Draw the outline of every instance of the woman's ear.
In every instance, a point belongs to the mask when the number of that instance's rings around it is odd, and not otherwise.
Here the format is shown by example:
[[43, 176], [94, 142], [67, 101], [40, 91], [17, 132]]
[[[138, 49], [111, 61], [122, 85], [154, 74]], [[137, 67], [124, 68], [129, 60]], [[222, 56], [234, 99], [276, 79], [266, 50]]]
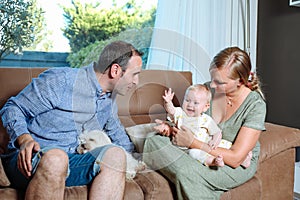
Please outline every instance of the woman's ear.
[[243, 82], [242, 79], [239, 79], [237, 85], [239, 88], [242, 84], [243, 86]]

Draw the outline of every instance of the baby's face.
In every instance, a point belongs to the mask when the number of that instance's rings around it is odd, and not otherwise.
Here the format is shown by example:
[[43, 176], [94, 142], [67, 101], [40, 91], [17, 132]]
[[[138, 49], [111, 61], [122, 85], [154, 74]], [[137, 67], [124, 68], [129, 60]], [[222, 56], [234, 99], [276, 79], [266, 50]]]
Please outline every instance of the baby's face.
[[199, 117], [204, 112], [208, 109], [209, 105], [207, 101], [207, 97], [205, 93], [203, 92], [192, 90], [190, 90], [186, 95], [183, 102], [182, 108], [185, 113], [190, 117]]

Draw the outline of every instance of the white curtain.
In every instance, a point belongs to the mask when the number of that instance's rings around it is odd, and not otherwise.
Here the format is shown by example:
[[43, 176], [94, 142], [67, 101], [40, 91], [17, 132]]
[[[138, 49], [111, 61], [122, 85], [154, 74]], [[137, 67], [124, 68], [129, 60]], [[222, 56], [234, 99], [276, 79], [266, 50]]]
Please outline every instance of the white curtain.
[[[164, 69], [182, 71], [191, 71], [193, 74], [193, 83], [201, 83], [210, 80], [208, 69], [210, 62], [214, 55], [226, 47], [231, 46], [237, 46], [245, 50], [250, 51], [253, 66], [255, 66], [256, 56], [255, 57], [256, 48], [257, 0], [165, 0], [158, 0], [156, 19], [148, 60], [147, 69]], [[250, 22], [249, 27], [247, 21], [247, 11], [250, 10]], [[249, 9], [247, 9], [247, 1], [249, 2]], [[247, 32], [248, 28], [250, 30], [249, 35]]]

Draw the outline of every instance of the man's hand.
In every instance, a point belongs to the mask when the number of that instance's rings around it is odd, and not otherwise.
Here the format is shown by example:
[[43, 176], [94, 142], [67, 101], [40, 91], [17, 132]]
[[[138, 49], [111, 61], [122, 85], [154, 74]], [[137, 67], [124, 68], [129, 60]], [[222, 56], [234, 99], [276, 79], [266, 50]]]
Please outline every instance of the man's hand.
[[178, 145], [176, 146], [187, 147], [189, 148], [193, 142], [195, 138], [191, 130], [189, 129], [185, 126], [181, 126], [180, 129], [173, 127], [173, 131], [172, 133], [173, 135], [172, 140], [173, 144]]
[[167, 89], [169, 90], [165, 90], [165, 94], [162, 96], [166, 103], [172, 102], [172, 100], [174, 96], [174, 91], [173, 93], [171, 88]]
[[18, 157], [18, 162], [17, 160], [18, 167], [21, 172], [24, 176], [29, 177], [31, 176], [32, 166], [31, 159], [32, 161], [32, 156], [33, 152], [38, 152], [40, 149], [40, 145], [35, 141], [33, 139], [30, 134], [23, 134], [17, 139], [18, 145], [19, 143], [20, 151]]

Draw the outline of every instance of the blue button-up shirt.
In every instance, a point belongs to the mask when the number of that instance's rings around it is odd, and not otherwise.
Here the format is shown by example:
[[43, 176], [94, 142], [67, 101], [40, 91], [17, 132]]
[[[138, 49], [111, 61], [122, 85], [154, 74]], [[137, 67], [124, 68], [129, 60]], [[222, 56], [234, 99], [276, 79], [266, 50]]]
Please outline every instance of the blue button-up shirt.
[[128, 151], [132, 152], [134, 148], [133, 144], [129, 139], [117, 115], [117, 106], [115, 100], [110, 93], [103, 93], [102, 89], [97, 80], [93, 65], [93, 64], [79, 69], [71, 68], [53, 68], [44, 72], [37, 78], [33, 79], [31, 83], [15, 97], [11, 97], [1, 110], [0, 112], [3, 124], [11, 138], [8, 149], [12, 150], [17, 148], [15, 144], [16, 138], [25, 133], [30, 133], [34, 140], [38, 142], [41, 147], [52, 146], [56, 146], [61, 148], [70, 153], [74, 153], [79, 143], [77, 136], [85, 130], [104, 130], [111, 139], [114, 144], [121, 146]]

